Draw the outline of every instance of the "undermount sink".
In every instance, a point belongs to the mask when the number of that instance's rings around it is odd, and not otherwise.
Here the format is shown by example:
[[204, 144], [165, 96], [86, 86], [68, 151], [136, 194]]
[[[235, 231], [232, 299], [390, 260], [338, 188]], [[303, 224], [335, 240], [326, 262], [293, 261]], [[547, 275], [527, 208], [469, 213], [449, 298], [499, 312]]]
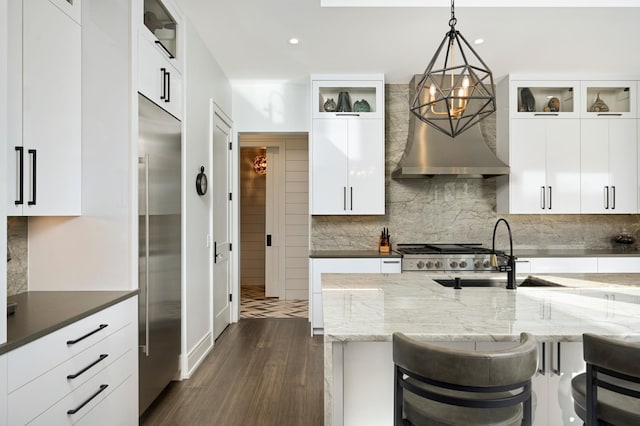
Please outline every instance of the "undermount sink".
[[[500, 277], [502, 278], [460, 278], [460, 285], [462, 288], [467, 287], [501, 287], [506, 288], [507, 284], [507, 279]], [[516, 279], [516, 283], [517, 287], [562, 287], [561, 285], [533, 278], [527, 278], [525, 279]], [[434, 279], [435, 282], [446, 287], [455, 287], [456, 279]]]

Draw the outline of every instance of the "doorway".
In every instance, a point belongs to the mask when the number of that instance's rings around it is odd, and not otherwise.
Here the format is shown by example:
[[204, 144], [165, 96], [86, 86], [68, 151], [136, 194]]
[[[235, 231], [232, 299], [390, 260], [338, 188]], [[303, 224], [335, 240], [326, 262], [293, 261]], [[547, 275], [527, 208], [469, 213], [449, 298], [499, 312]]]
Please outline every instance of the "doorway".
[[240, 318], [308, 317], [308, 238], [309, 233], [308, 202], [308, 134], [239, 134], [240, 154], [239, 159], [240, 215]]

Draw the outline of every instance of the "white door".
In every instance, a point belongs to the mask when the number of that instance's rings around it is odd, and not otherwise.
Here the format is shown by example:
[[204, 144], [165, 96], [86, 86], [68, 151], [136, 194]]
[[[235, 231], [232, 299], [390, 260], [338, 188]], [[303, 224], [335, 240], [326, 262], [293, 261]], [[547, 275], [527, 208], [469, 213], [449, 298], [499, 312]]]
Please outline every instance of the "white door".
[[213, 123], [212, 130], [212, 162], [211, 181], [212, 195], [211, 199], [212, 225], [212, 238], [214, 243], [213, 264], [213, 321], [214, 339], [218, 337], [231, 321], [231, 262], [230, 258], [231, 252], [231, 231], [230, 221], [231, 217], [230, 182], [230, 157], [231, 129], [230, 122], [225, 118], [214, 104], [212, 116]]
[[545, 141], [546, 137], [546, 128], [544, 120], [528, 119], [512, 119], [510, 167], [511, 165], [510, 184], [510, 213], [545, 213], [542, 201], [543, 196], [541, 192], [545, 191], [546, 179], [545, 161], [546, 151]]
[[347, 195], [347, 151], [348, 123], [346, 119], [336, 118], [338, 119], [317, 119], [313, 120], [312, 164], [310, 164], [312, 176], [311, 209], [312, 214], [348, 214]]
[[609, 120], [609, 162], [610, 184], [612, 188], [610, 190], [610, 204], [612, 208], [612, 213], [637, 213], [637, 181], [637, 144], [638, 146], [637, 137], [636, 120], [628, 119], [612, 120]]
[[547, 119], [546, 124], [546, 156], [547, 212], [555, 214], [580, 213], [580, 119]]
[[383, 139], [384, 132], [382, 119], [353, 119], [348, 121], [348, 185], [347, 210], [352, 214], [384, 214], [385, 206], [384, 178], [385, 174], [384, 165], [384, 143]]
[[281, 204], [283, 204], [284, 190], [284, 174], [281, 165], [281, 151], [279, 146], [267, 146], [266, 150], [267, 158], [266, 191], [265, 222], [265, 297], [281, 297], [280, 260], [284, 253], [284, 246], [282, 243], [280, 224], [281, 218], [284, 214], [281, 208]]

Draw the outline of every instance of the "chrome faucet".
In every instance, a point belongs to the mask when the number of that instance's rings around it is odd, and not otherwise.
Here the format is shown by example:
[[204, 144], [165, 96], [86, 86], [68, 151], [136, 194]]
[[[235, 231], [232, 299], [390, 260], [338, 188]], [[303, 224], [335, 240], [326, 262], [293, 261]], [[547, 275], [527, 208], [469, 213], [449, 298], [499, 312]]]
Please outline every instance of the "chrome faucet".
[[[503, 218], [499, 218], [494, 226], [492, 243], [491, 266], [495, 267], [498, 271], [507, 273], [507, 289], [511, 289], [515, 290], [517, 288], [516, 283], [516, 269], [515, 262], [516, 258], [513, 254], [513, 247], [512, 234], [509, 223]], [[498, 254], [495, 250], [495, 237], [497, 228], [500, 222], [504, 222], [507, 228], [509, 236], [510, 250], [509, 256], [503, 253]], [[507, 265], [499, 265], [497, 258], [499, 256], [507, 259]]]

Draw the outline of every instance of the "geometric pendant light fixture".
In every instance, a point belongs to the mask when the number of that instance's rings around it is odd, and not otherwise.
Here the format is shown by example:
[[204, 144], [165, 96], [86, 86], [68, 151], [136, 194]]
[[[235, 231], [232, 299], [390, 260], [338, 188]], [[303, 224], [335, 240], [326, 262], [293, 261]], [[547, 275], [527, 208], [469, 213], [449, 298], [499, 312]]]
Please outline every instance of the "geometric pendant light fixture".
[[256, 173], [260, 175], [265, 175], [267, 172], [267, 159], [265, 155], [259, 154], [254, 159], [253, 164], [253, 168]]
[[454, 0], [451, 0], [450, 30], [446, 33], [444, 38], [419, 81], [410, 109], [421, 121], [453, 138], [496, 111], [495, 94], [492, 73], [488, 67], [462, 35], [455, 29], [456, 21], [454, 9]]

